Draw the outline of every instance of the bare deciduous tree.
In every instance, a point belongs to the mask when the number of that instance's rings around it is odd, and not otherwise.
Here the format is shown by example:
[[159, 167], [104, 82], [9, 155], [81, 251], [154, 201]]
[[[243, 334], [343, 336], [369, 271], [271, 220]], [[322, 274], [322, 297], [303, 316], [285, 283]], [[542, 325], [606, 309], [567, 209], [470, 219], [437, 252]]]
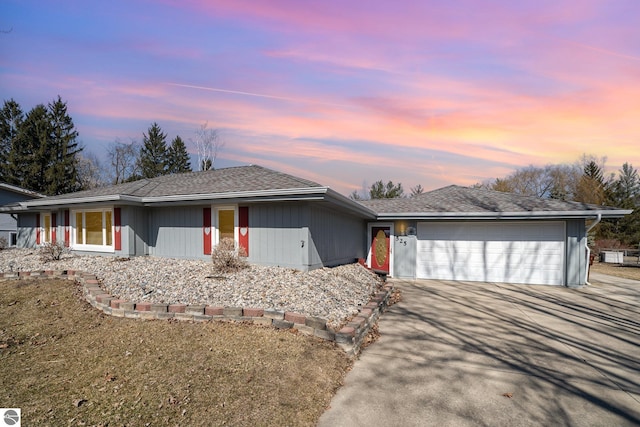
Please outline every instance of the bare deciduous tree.
[[198, 167], [202, 170], [214, 169], [215, 165], [215, 161], [220, 151], [221, 151], [225, 144], [219, 137], [217, 130], [208, 128], [208, 122], [205, 122], [196, 132], [196, 138], [195, 143], [198, 153]]
[[140, 150], [137, 143], [134, 139], [129, 143], [124, 143], [117, 139], [116, 141], [109, 146], [107, 153], [112, 167], [111, 174], [111, 180], [113, 184], [118, 184], [136, 178], [139, 174], [139, 156]]
[[92, 153], [88, 153], [87, 155], [79, 154], [77, 156], [77, 166], [79, 183], [82, 190], [88, 190], [104, 186], [106, 184], [105, 177], [105, 171], [97, 157]]

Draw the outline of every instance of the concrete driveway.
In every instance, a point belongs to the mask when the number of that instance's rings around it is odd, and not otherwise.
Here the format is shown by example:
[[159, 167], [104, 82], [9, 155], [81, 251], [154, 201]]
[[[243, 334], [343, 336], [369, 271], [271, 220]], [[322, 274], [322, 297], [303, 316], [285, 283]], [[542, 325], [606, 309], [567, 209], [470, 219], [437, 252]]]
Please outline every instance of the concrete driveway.
[[598, 426], [640, 425], [640, 282], [595, 275], [590, 278], [595, 285], [575, 290], [559, 287], [435, 281], [393, 281], [402, 292], [403, 300], [389, 309], [379, 321], [380, 339], [365, 350], [319, 422], [320, 427], [380, 425], [425, 426], [520, 426], [543, 425]]

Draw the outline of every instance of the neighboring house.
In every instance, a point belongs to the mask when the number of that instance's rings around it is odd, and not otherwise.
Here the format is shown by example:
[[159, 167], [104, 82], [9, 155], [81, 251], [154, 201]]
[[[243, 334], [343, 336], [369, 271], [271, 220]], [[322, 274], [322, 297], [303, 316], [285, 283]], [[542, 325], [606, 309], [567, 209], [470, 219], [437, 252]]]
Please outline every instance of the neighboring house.
[[54, 241], [62, 241], [77, 253], [100, 253], [126, 257], [140, 255], [188, 258], [207, 258], [221, 238], [230, 237], [246, 250], [250, 263], [288, 267], [305, 271], [325, 266], [340, 265], [364, 257], [370, 267], [396, 277], [546, 284], [577, 286], [585, 283], [587, 266], [586, 221], [620, 217], [631, 212], [608, 207], [519, 196], [506, 193], [452, 186], [410, 198], [356, 202], [320, 184], [257, 166], [245, 166], [166, 176], [92, 190], [22, 202], [17, 206], [3, 206], [0, 210], [14, 212], [19, 216], [18, 246], [31, 247]]
[[[0, 183], [0, 206], [14, 204], [21, 201], [43, 197], [43, 196], [35, 192], [4, 183]], [[7, 245], [10, 246], [15, 246], [17, 242], [17, 218], [15, 214], [7, 213], [0, 213], [0, 238], [6, 239]]]

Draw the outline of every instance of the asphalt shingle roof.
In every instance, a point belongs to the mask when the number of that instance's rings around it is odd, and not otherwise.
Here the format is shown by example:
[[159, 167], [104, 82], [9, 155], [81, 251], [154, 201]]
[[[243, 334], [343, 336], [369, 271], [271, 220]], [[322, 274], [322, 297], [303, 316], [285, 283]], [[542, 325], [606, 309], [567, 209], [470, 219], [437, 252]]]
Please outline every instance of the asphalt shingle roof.
[[501, 192], [478, 188], [471, 188], [453, 185], [425, 193], [416, 197], [410, 198], [380, 199], [361, 201], [360, 203], [379, 214], [424, 213], [440, 213], [449, 212], [466, 213], [541, 212], [588, 211], [616, 210], [616, 208], [576, 202], [517, 195], [512, 193]]
[[48, 197], [47, 200], [58, 200], [117, 195], [124, 195], [138, 197], [157, 197], [202, 194], [213, 194], [235, 192], [247, 192], [291, 189], [323, 187], [317, 183], [255, 165], [251, 165], [211, 170], [207, 171], [168, 175], [105, 187], [56, 196]]

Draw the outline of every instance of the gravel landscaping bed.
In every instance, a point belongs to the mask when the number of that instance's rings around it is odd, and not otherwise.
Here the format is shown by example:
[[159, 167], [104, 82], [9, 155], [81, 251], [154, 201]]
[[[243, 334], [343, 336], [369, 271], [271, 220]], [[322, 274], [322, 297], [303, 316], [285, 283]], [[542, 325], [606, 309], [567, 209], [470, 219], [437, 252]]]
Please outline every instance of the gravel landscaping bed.
[[253, 266], [236, 273], [222, 275], [214, 271], [212, 264], [206, 261], [148, 257], [121, 258], [102, 256], [83, 256], [64, 254], [61, 260], [44, 263], [40, 260], [39, 251], [32, 249], [12, 249], [0, 251], [0, 272], [50, 270], [78, 270], [95, 274], [102, 283], [104, 290], [118, 298], [134, 302], [201, 304], [230, 307], [246, 307], [283, 310], [326, 319], [330, 327], [337, 328], [358, 311], [383, 284], [377, 276], [358, 264], [320, 269], [305, 273], [289, 268]]

